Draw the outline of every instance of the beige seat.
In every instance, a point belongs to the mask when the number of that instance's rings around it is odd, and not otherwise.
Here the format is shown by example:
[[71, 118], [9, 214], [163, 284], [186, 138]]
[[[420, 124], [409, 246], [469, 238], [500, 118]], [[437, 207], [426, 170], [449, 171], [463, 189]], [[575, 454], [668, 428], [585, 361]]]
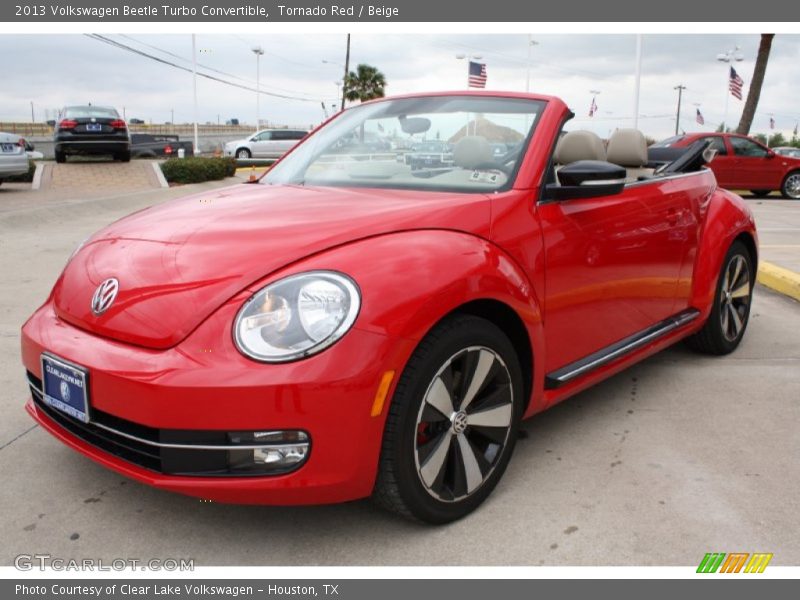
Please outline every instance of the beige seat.
[[633, 182], [653, 175], [655, 169], [647, 168], [648, 158], [647, 142], [644, 136], [638, 129], [619, 129], [613, 133], [608, 142], [607, 161], [626, 168], [626, 182]]
[[554, 158], [554, 162], [557, 166], [561, 166], [582, 160], [595, 160], [606, 161], [606, 151], [603, 142], [597, 135], [592, 132], [583, 130], [567, 132], [559, 141], [556, 147]]
[[456, 144], [453, 151], [453, 159], [456, 166], [462, 168], [471, 170], [490, 165], [494, 162], [491, 147], [488, 141], [483, 136], [466, 136], [459, 140]]

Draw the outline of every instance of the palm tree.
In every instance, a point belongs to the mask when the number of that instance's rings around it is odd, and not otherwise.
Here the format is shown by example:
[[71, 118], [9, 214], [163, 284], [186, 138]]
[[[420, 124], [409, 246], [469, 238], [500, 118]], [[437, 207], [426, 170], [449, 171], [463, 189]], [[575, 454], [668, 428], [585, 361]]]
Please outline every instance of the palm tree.
[[737, 129], [737, 133], [747, 135], [749, 133], [759, 100], [764, 79], [772, 43], [775, 34], [761, 34], [761, 38], [752, 80], [748, 93], [743, 112]]
[[352, 102], [357, 100], [362, 102], [378, 98], [384, 97], [386, 84], [385, 76], [375, 67], [365, 64], [359, 64], [355, 72], [351, 70], [345, 79], [344, 87], [346, 99]]

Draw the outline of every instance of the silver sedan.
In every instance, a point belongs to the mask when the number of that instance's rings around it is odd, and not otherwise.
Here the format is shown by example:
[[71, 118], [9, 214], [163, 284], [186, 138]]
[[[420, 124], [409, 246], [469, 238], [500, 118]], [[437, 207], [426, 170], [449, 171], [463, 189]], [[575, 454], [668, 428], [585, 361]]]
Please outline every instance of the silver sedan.
[[16, 175], [20, 175], [25, 173], [29, 170], [28, 158], [24, 144], [20, 144], [20, 139], [19, 135], [0, 132], [0, 184], [6, 178]]

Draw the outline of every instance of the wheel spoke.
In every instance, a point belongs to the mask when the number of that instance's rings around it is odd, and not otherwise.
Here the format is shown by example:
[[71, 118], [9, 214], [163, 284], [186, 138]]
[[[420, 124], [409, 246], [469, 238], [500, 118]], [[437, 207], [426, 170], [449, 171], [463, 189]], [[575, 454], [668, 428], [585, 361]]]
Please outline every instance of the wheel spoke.
[[723, 332], [727, 335], [729, 328], [729, 312], [726, 304], [722, 304], [721, 309], [721, 328]]
[[732, 318], [733, 330], [733, 336], [734, 338], [739, 335], [743, 325], [743, 323], [736, 308], [729, 304], [728, 308]]
[[445, 432], [436, 443], [436, 446], [420, 469], [420, 473], [425, 484], [430, 488], [438, 478], [445, 464], [450, 449], [452, 437], [451, 432]]
[[742, 266], [744, 262], [743, 258], [740, 256], [736, 256], [734, 260], [732, 265], [734, 269], [733, 276], [727, 281], [728, 285], [725, 290], [728, 291], [735, 286], [741, 272]]
[[461, 403], [460, 410], [465, 410], [473, 400], [483, 386], [494, 362], [494, 356], [488, 351], [481, 349], [479, 352], [479, 356], [477, 364], [474, 369], [468, 388]]
[[457, 441], [459, 446], [461, 459], [466, 479], [467, 494], [471, 493], [483, 482], [483, 475], [472, 447], [465, 435], [462, 433], [457, 435]]
[[741, 298], [748, 297], [750, 292], [750, 286], [749, 281], [747, 281], [735, 289], [731, 291], [731, 298]]
[[512, 404], [508, 403], [481, 411], [472, 413], [467, 415], [467, 423], [472, 426], [495, 427], [508, 427], [512, 419]]
[[454, 412], [454, 409], [451, 394], [440, 377], [436, 377], [426, 398], [426, 402], [447, 418]]

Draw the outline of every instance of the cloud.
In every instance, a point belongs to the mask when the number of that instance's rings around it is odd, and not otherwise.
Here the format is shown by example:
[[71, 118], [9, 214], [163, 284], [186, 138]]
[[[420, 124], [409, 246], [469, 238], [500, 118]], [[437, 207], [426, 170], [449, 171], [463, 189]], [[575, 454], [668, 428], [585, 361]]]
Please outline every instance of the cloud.
[[[14, 59], [4, 61], [3, 85], [0, 89], [0, 120], [29, 120], [31, 100], [39, 120], [67, 103], [90, 102], [115, 105], [129, 117], [142, 118], [155, 123], [169, 121], [173, 110], [176, 122], [192, 121], [192, 74], [81, 35], [0, 35], [0, 55]], [[259, 45], [266, 51], [261, 60], [260, 84], [265, 91], [301, 98], [294, 101], [262, 95], [261, 116], [272, 123], [302, 127], [317, 123], [323, 118], [321, 101], [329, 108], [339, 102], [337, 83], [342, 77], [345, 48], [345, 35], [284, 35], [222, 34], [197, 36], [198, 62], [211, 70], [200, 71], [249, 87], [255, 87], [256, 63], [251, 47]], [[727, 66], [716, 60], [716, 55], [738, 45], [745, 60], [735, 66], [748, 85], [751, 79], [759, 35], [650, 35], [644, 36], [639, 127], [656, 139], [674, 133], [678, 83], [686, 86], [680, 127], [686, 131], [714, 129], [723, 119], [727, 99], [729, 124], [737, 124], [743, 104], [726, 94]], [[572, 126], [592, 129], [604, 136], [615, 128], [633, 124], [634, 35], [571, 35], [535, 35], [536, 45], [531, 48], [530, 78], [532, 90], [562, 97], [577, 114]], [[364, 62], [377, 66], [387, 77], [389, 94], [466, 88], [466, 60], [457, 60], [456, 54], [479, 55], [489, 70], [488, 89], [524, 91], [527, 72], [528, 37], [524, 35], [353, 35], [350, 65]], [[767, 131], [770, 113], [780, 129], [789, 134], [800, 117], [800, 84], [796, 75], [800, 54], [800, 35], [777, 35], [753, 131]], [[255, 123], [256, 93], [198, 78], [198, 121], [221, 122], [233, 117]], [[191, 69], [191, 40], [189, 35], [106, 35], [116, 42]], [[589, 119], [590, 90], [599, 90], [597, 117]], [[707, 125], [702, 128], [694, 122], [696, 104], [704, 114]]]

